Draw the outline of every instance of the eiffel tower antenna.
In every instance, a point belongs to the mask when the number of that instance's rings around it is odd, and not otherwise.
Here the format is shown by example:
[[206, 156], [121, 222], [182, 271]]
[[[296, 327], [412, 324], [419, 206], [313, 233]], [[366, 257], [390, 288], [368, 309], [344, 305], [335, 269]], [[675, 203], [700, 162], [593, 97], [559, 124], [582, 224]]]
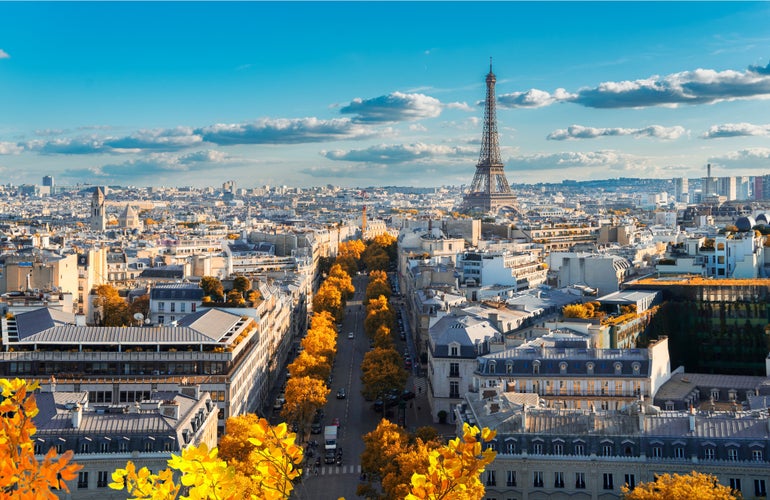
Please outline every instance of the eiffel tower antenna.
[[490, 70], [486, 77], [486, 92], [484, 122], [479, 160], [476, 166], [476, 171], [470, 189], [464, 196], [463, 207], [466, 212], [474, 212], [495, 213], [504, 207], [516, 209], [516, 197], [512, 193], [505, 174], [499, 147], [496, 114], [496, 106], [495, 89], [496, 77], [492, 70], [492, 60], [490, 56]]

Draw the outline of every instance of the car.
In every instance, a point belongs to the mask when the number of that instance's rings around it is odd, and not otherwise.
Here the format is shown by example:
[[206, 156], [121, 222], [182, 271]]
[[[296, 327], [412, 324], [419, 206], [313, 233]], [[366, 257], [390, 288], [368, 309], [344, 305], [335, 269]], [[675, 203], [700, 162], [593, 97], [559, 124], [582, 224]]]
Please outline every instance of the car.
[[283, 405], [283, 403], [277, 399], [276, 399], [274, 403], [273, 408], [275, 410], [281, 410]]
[[285, 393], [281, 392], [276, 398], [276, 401], [281, 403], [282, 405], [286, 403], [285, 397]]
[[405, 401], [410, 400], [415, 398], [415, 393], [411, 391], [407, 390], [405, 390], [400, 394], [401, 399]]
[[412, 367], [412, 360], [409, 358], [408, 357], [405, 361], [405, 367], [408, 369]]
[[336, 418], [336, 417], [332, 419], [331, 424], [333, 426], [339, 426], [340, 424], [339, 418]]
[[346, 391], [344, 387], [343, 388], [339, 388], [336, 394], [336, 398], [339, 399], [345, 399], [346, 397]]
[[354, 332], [349, 332], [348, 335], [348, 339], [354, 339], [355, 335], [354, 336]]

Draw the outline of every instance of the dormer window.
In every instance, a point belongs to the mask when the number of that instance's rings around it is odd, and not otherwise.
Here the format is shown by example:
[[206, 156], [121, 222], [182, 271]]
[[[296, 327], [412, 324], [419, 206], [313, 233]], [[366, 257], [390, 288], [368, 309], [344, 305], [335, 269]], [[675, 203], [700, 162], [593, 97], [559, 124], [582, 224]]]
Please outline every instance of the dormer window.
[[622, 373], [622, 363], [618, 362], [617, 361], [614, 365], [615, 375], [621, 375]]
[[633, 374], [637, 376], [640, 375], [640, 367], [641, 369], [640, 363], [636, 362], [635, 361], [632, 365]]
[[540, 364], [541, 364], [539, 360], [535, 360], [533, 363], [533, 374], [539, 374], [540, 372]]
[[592, 375], [594, 374], [594, 363], [590, 362], [589, 362], [586, 364], [587, 374]]
[[449, 345], [449, 352], [450, 356], [454, 357], [458, 357], [460, 354], [459, 355], [460, 348], [459, 350], [459, 345], [454, 343]]
[[567, 372], [567, 368], [568, 366], [566, 362], [562, 362], [559, 364], [560, 374], [566, 374]]
[[488, 365], [488, 373], [495, 373], [496, 371], [496, 362], [494, 361], [490, 361]]
[[506, 373], [508, 374], [512, 374], [513, 372], [513, 362], [511, 361], [507, 361], [506, 364]]

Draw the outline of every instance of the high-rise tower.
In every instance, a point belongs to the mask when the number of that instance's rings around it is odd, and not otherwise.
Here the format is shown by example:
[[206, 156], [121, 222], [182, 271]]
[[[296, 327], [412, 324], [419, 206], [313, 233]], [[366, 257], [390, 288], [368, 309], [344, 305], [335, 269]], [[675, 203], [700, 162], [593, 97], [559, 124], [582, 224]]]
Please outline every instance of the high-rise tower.
[[488, 212], [496, 212], [505, 207], [516, 208], [516, 199], [511, 190], [505, 175], [499, 147], [496, 116], [495, 89], [496, 78], [492, 70], [492, 65], [490, 60], [490, 70], [486, 77], [486, 94], [484, 124], [480, 155], [475, 174], [470, 188], [464, 197], [463, 206], [465, 211]]
[[100, 187], [96, 187], [93, 193], [91, 203], [91, 212], [90, 221], [92, 230], [101, 232], [105, 231], [106, 227], [105, 197]]

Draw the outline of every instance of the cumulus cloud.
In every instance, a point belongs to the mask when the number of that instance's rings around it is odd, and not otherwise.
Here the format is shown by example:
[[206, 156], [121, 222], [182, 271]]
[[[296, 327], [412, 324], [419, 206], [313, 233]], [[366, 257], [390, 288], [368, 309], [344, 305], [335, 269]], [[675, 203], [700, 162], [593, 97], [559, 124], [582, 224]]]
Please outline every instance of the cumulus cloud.
[[589, 108], [640, 108], [656, 106], [669, 106], [674, 107], [684, 104], [705, 104], [742, 99], [770, 99], [770, 64], [765, 67], [751, 66], [744, 71], [731, 70], [719, 71], [708, 69], [699, 69], [662, 76], [655, 75], [644, 79], [600, 83], [597, 87], [580, 89], [575, 93], [569, 93], [563, 89], [557, 89], [553, 94], [537, 89], [500, 95], [499, 100], [501, 106], [512, 108], [527, 107], [534, 108], [546, 106], [559, 102], [572, 102]]
[[322, 151], [321, 155], [331, 160], [360, 162], [380, 164], [388, 164], [412, 162], [442, 157], [447, 158], [472, 156], [476, 151], [466, 147], [455, 147], [443, 145], [415, 143], [413, 144], [385, 145], [373, 146], [365, 149], [344, 151], [339, 150], [329, 151]]
[[179, 155], [166, 152], [152, 153], [142, 157], [115, 164], [108, 164], [82, 169], [72, 169], [64, 172], [64, 177], [72, 177], [95, 176], [108, 179], [130, 179], [134, 180], [162, 174], [169, 174], [202, 171], [213, 168], [231, 161], [231, 157], [219, 151], [208, 150]]
[[464, 111], [471, 112], [475, 111], [475, 109], [471, 106], [464, 102], [450, 102], [452, 103], [448, 103], [444, 106], [448, 109], [456, 109]]
[[21, 153], [25, 149], [17, 143], [9, 142], [0, 142], [0, 155], [16, 155]]
[[756, 147], [758, 148], [749, 148], [727, 153], [725, 155], [709, 158], [709, 162], [721, 167], [732, 169], [747, 170], [752, 169], [767, 170], [768, 163], [770, 160], [770, 148]]
[[375, 136], [375, 132], [348, 119], [342, 119], [322, 120], [310, 117], [297, 119], [261, 119], [254, 122], [237, 124], [216, 124], [193, 131], [202, 137], [204, 141], [219, 145], [260, 144], [293, 144], [317, 142], [345, 139], [357, 139]]
[[42, 154], [53, 154], [73, 155], [103, 153], [110, 153], [104, 146], [104, 139], [93, 136], [88, 137], [68, 138], [58, 138], [46, 141], [36, 140], [30, 141], [24, 144], [24, 149]]
[[623, 136], [644, 137], [649, 137], [667, 140], [679, 139], [686, 131], [683, 127], [679, 126], [669, 127], [665, 127], [658, 125], [654, 125], [642, 128], [603, 128], [587, 127], [579, 125], [573, 125], [565, 129], [559, 129], [551, 133], [546, 137], [549, 140], [591, 139], [600, 137]]
[[591, 152], [575, 152], [541, 153], [516, 157], [510, 157], [506, 163], [506, 170], [517, 171], [555, 170], [573, 168], [601, 168], [605, 170], [637, 170], [641, 167], [647, 167], [646, 160], [630, 155], [611, 150], [604, 150]]
[[141, 130], [131, 135], [125, 137], [105, 139], [104, 144], [105, 147], [116, 150], [150, 150], [154, 149], [167, 150], [177, 150], [191, 147], [199, 145], [203, 139], [199, 134], [194, 133], [192, 128], [188, 127], [177, 127], [172, 129]]
[[770, 125], [756, 125], [743, 122], [741, 123], [730, 123], [712, 126], [700, 137], [708, 139], [746, 136], [766, 136], [770, 135]]
[[342, 114], [354, 114], [353, 121], [359, 123], [391, 123], [405, 121], [411, 121], [440, 116], [442, 105], [438, 99], [419, 93], [408, 94], [399, 92], [394, 92], [387, 95], [366, 99], [357, 98], [339, 110]]
[[0, 59], [5, 59], [10, 58], [10, 56], [7, 52], [2, 49], [0, 49]]
[[558, 88], [552, 95], [548, 92], [537, 89], [531, 89], [527, 91], [504, 94], [498, 96], [498, 103], [505, 108], [536, 108], [548, 106], [555, 103], [569, 101], [574, 99], [576, 95], [568, 93], [564, 88]]

